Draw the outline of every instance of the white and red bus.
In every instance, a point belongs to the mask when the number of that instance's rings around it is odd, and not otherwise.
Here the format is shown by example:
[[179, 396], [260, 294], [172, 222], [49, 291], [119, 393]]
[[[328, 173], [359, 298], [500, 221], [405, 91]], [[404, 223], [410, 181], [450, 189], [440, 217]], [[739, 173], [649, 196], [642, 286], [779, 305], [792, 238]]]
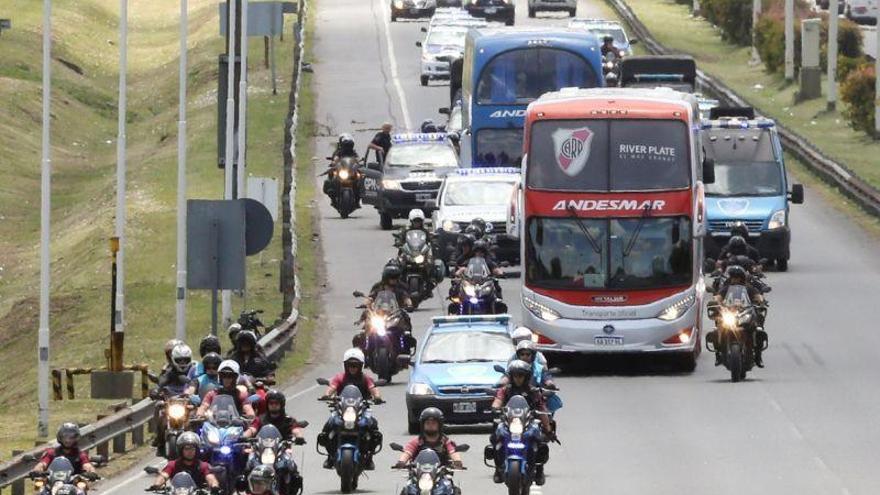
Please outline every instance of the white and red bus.
[[549, 353], [675, 353], [685, 368], [695, 367], [701, 344], [702, 242], [705, 230], [703, 181], [713, 181], [712, 161], [704, 159], [699, 138], [699, 108], [693, 95], [662, 89], [597, 88], [593, 89], [568, 89], [544, 95], [529, 106], [525, 118], [523, 182], [516, 201], [517, 223], [521, 233], [523, 323], [537, 333], [539, 348]]

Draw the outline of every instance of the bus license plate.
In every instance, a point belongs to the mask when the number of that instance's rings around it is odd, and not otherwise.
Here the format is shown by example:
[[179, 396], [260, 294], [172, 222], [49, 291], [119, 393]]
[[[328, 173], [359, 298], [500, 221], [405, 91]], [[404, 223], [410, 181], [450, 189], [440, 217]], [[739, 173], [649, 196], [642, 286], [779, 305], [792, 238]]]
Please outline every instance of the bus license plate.
[[598, 346], [622, 346], [624, 343], [624, 338], [620, 336], [594, 336], [594, 344]]
[[453, 413], [463, 414], [472, 413], [476, 413], [476, 402], [457, 402], [453, 404]]
[[485, 8], [485, 13], [488, 14], [494, 14], [497, 12], [497, 8], [495, 7], [489, 7]]

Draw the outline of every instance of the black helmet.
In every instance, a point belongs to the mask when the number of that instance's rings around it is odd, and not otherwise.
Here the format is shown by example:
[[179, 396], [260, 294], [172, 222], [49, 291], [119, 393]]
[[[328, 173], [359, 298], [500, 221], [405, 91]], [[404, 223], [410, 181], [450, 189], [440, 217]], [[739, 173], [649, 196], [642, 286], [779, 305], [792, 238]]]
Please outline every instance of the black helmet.
[[521, 375], [527, 378], [531, 376], [532, 372], [532, 368], [531, 365], [524, 361], [518, 359], [514, 360], [508, 365], [507, 374], [512, 378], [517, 375]]
[[217, 371], [222, 361], [222, 357], [217, 353], [213, 352], [210, 352], [202, 358], [202, 366], [206, 371], [208, 367], [212, 367]]
[[263, 493], [271, 493], [271, 486], [275, 477], [274, 469], [268, 465], [259, 465], [251, 471], [248, 477], [248, 484], [251, 492], [256, 492], [255, 485], [260, 484], [264, 490]]
[[736, 221], [731, 228], [730, 231], [731, 236], [739, 236], [747, 239], [749, 235], [749, 230], [747, 226], [744, 222], [740, 221]]
[[732, 265], [727, 268], [726, 273], [728, 279], [738, 278], [745, 281], [747, 277], [747, 273], [745, 269], [741, 266], [737, 265]]
[[400, 267], [395, 264], [389, 264], [384, 267], [382, 274], [382, 279], [384, 283], [391, 279], [395, 278], [399, 279], [401, 275], [401, 271]]
[[734, 255], [747, 255], [747, 244], [744, 238], [740, 236], [736, 235], [736, 236], [731, 237], [728, 243], [728, 250], [729, 254]]
[[429, 419], [433, 419], [437, 420], [441, 428], [444, 426], [445, 418], [443, 412], [439, 409], [435, 407], [428, 407], [421, 412], [419, 418], [419, 424], [423, 426], [425, 422]]
[[458, 241], [459, 246], [467, 246], [473, 248], [474, 244], [476, 240], [472, 234], [467, 233], [459, 236]]
[[201, 358], [204, 358], [207, 354], [212, 353], [221, 354], [221, 347], [220, 342], [217, 336], [213, 335], [207, 335], [200, 341], [199, 348], [199, 354]]
[[228, 335], [230, 342], [234, 345], [236, 344], [238, 335], [242, 330], [242, 325], [236, 322], [231, 324], [228, 328]]
[[63, 447], [64, 445], [63, 439], [72, 439], [74, 443], [79, 441], [80, 435], [80, 430], [77, 424], [70, 422], [66, 422], [61, 425], [58, 430], [56, 435], [56, 439]]
[[477, 240], [473, 245], [473, 249], [475, 253], [481, 251], [486, 255], [488, 254], [488, 244], [483, 240]]
[[437, 128], [432, 119], [425, 119], [421, 124], [421, 133], [437, 133]]
[[479, 228], [481, 232], [486, 232], [487, 222], [481, 218], [477, 217], [478, 218], [474, 218], [471, 222], [471, 226], [472, 225]]
[[602, 38], [603, 43], [613, 42], [614, 40], [613, 36], [609, 35], [604, 35]]
[[257, 340], [256, 335], [251, 330], [245, 330], [238, 333], [236, 340], [237, 344], [239, 347], [245, 343], [250, 344], [251, 348], [255, 348], [257, 344]]
[[479, 226], [472, 223], [465, 229], [465, 233], [471, 235], [477, 240], [483, 236], [484, 232]]
[[354, 139], [350, 133], [344, 133], [339, 136], [338, 145], [339, 151], [344, 152], [353, 152], [355, 147]]
[[265, 399], [267, 406], [270, 401], [274, 401], [280, 403], [282, 412], [284, 410], [286, 403], [286, 397], [280, 390], [272, 389], [266, 394]]
[[187, 446], [191, 446], [195, 448], [197, 453], [201, 446], [201, 442], [200, 438], [196, 433], [187, 431], [180, 434], [177, 438], [176, 444], [179, 450], [183, 450]]

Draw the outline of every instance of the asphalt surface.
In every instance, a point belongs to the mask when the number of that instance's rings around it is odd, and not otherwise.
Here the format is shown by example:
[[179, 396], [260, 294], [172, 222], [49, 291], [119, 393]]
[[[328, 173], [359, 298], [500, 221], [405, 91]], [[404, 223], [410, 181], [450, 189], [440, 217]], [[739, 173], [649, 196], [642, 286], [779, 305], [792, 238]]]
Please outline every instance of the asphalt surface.
[[[712, 356], [704, 352], [695, 373], [676, 373], [663, 362], [637, 358], [594, 359], [566, 368], [557, 381], [566, 405], [557, 415], [562, 446], [552, 445], [546, 485], [532, 493], [673, 494], [876, 494], [880, 488], [880, 476], [876, 468], [880, 459], [880, 399], [875, 392], [880, 375], [877, 358], [880, 339], [874, 314], [880, 292], [880, 262], [876, 256], [878, 242], [808, 191], [806, 205], [793, 207], [793, 256], [789, 273], [769, 274], [771, 307], [767, 325], [772, 347], [765, 354], [766, 369], [754, 371], [744, 383], [731, 384], [724, 368], [714, 368]], [[329, 155], [331, 136], [352, 130], [361, 148], [383, 120], [390, 120], [399, 131], [428, 117], [441, 121], [436, 108], [447, 105], [448, 86], [433, 83], [428, 89], [419, 86], [419, 22], [390, 23], [385, 0], [333, 0], [318, 4], [314, 68], [318, 100], [316, 118], [320, 124], [317, 157]], [[328, 282], [324, 298], [326, 313], [316, 337], [326, 344], [302, 379], [286, 387], [289, 413], [311, 422], [302, 463], [306, 494], [338, 493], [339, 483], [334, 472], [321, 469], [322, 458], [314, 452], [314, 439], [327, 416], [326, 406], [314, 400], [322, 393], [313, 380], [339, 371], [341, 354], [349, 345], [357, 315], [352, 290], [366, 291], [377, 278], [384, 262], [394, 254], [390, 233], [379, 230], [378, 215], [368, 206], [343, 221], [322, 196], [317, 203]], [[503, 493], [506, 488], [492, 484], [491, 470], [482, 465], [482, 449], [488, 437], [482, 432], [457, 432], [455, 439], [473, 447], [464, 457], [469, 470], [455, 476], [465, 493]], [[387, 443], [407, 440], [404, 398], [407, 371], [381, 391], [389, 403], [373, 408]], [[376, 457], [377, 470], [360, 481], [360, 492], [398, 494], [404, 478], [389, 469], [397, 455], [387, 448]], [[136, 468], [102, 484], [100, 494], [139, 493], [151, 480], [138, 471], [146, 464], [159, 464], [159, 459], [146, 459]], [[434, 297], [412, 315], [417, 337], [422, 335], [432, 315], [443, 314], [443, 297]], [[568, 21], [554, 14], [527, 20], [524, 0], [517, 0], [517, 24], [563, 24]], [[501, 282], [512, 312], [519, 318], [519, 280]], [[599, 16], [600, 10], [581, 0], [578, 16]]]

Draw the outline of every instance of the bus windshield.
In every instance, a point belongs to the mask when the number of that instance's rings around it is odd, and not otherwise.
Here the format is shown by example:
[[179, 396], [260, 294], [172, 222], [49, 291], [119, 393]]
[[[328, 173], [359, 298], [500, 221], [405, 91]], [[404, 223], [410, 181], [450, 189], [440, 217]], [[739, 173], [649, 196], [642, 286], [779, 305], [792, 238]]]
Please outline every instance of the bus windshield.
[[692, 282], [691, 233], [690, 220], [686, 217], [589, 219], [585, 218], [551, 218], [535, 217], [528, 221], [525, 243], [526, 259], [526, 283], [531, 286], [553, 289], [644, 289], [686, 285]]
[[526, 105], [545, 93], [558, 90], [564, 87], [594, 87], [600, 85], [595, 74], [585, 58], [562, 49], [529, 47], [507, 51], [495, 57], [483, 68], [476, 89], [476, 102], [481, 105]]
[[497, 166], [511, 166], [520, 167], [522, 159], [523, 130], [520, 128], [498, 129], [486, 128], [476, 131], [476, 154], [474, 158], [474, 165], [490, 167]]
[[635, 191], [677, 189], [690, 187], [690, 164], [688, 143], [689, 131], [685, 123], [677, 120], [650, 120], [608, 119], [602, 120], [557, 120], [536, 122], [531, 129], [527, 183], [530, 188], [565, 191]]

